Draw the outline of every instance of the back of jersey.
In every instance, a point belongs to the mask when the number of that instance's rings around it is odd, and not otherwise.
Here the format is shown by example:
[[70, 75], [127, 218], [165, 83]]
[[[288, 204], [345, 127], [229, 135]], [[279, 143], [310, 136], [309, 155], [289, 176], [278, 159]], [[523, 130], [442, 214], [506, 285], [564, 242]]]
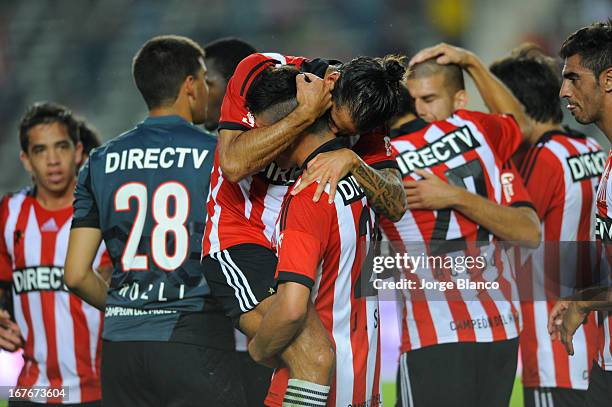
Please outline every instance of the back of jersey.
[[73, 227], [95, 227], [100, 229], [112, 260], [114, 269], [107, 302], [103, 337], [108, 340], [171, 340], [183, 316], [208, 310], [205, 306], [209, 288], [203, 276], [200, 263], [200, 250], [206, 213], [205, 208], [216, 139], [176, 115], [148, 118], [134, 129], [111, 141], [93, 152], [87, 165], [82, 169], [77, 186]]

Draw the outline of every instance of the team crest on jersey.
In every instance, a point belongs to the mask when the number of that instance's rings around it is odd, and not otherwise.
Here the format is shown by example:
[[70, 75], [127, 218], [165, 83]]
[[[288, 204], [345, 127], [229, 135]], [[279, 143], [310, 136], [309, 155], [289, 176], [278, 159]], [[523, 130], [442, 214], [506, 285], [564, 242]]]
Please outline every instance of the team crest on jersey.
[[391, 140], [389, 136], [385, 136], [384, 139], [386, 154], [389, 158], [392, 154], [392, 149]]
[[514, 192], [513, 188], [514, 174], [510, 172], [506, 172], [501, 175], [501, 182], [504, 195], [506, 202], [510, 202], [515, 193]]
[[255, 120], [253, 115], [251, 112], [247, 112], [246, 116], [242, 118], [242, 122], [245, 123], [251, 127], [255, 127]]

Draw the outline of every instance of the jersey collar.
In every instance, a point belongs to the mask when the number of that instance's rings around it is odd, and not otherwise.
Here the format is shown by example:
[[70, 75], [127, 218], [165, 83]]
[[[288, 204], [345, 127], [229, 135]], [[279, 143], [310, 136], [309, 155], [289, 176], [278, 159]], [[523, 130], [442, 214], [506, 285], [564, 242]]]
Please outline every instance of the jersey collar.
[[341, 137], [337, 137], [321, 145], [310, 154], [303, 163], [301, 167], [302, 170], [306, 169], [308, 162], [315, 158], [318, 154], [326, 152], [338, 150], [342, 148], [346, 148], [347, 147], [345, 143]]
[[430, 124], [420, 118], [416, 118], [397, 127], [390, 130], [390, 137], [395, 138], [404, 135], [413, 133], [423, 129], [427, 127]]
[[587, 136], [580, 132], [576, 130], [570, 128], [566, 126], [562, 126], [564, 130], [551, 130], [543, 133], [537, 141], [536, 144], [545, 143], [549, 141], [554, 135], [559, 135], [571, 138], [582, 139], [586, 139]]
[[141, 123], [144, 125], [153, 125], [174, 124], [192, 124], [180, 116], [176, 115], [169, 115], [167, 116], [162, 116], [148, 117]]

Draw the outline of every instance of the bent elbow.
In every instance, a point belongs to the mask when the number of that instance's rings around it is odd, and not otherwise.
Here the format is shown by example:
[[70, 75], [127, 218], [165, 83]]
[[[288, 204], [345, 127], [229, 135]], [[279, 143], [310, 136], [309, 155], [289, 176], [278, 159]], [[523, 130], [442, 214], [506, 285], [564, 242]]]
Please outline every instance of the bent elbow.
[[66, 266], [64, 272], [64, 282], [70, 291], [75, 291], [78, 287], [82, 279], [80, 277], [73, 268], [67, 265]]
[[232, 183], [236, 183], [244, 179], [247, 175], [242, 168], [238, 165], [236, 160], [232, 160], [227, 158], [221, 158], [219, 164], [222, 173], [224, 178]]

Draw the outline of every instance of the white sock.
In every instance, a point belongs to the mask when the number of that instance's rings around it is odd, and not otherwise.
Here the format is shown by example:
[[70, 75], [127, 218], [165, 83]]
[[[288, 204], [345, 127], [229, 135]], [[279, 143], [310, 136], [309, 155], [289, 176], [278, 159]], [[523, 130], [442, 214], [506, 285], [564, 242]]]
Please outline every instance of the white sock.
[[330, 386], [319, 385], [315, 383], [297, 379], [289, 379], [288, 385], [282, 405], [282, 407], [322, 407], [326, 406], [328, 394], [329, 394]]

